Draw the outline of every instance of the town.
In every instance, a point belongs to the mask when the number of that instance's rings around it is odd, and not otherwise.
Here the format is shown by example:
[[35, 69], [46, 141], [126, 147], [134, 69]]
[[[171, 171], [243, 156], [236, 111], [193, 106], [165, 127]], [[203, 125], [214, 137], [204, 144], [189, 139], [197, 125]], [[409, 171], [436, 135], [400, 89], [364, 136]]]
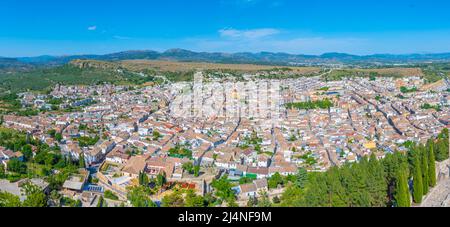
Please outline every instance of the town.
[[[18, 94], [20, 106], [41, 111], [37, 114], [10, 114], [2, 116], [0, 132], [0, 158], [3, 168], [0, 190], [18, 196], [22, 202], [27, 199], [23, 192], [30, 183], [49, 195], [48, 206], [81, 206], [85, 207], [106, 206], [114, 207], [127, 206], [247, 206], [253, 202], [279, 203], [288, 183], [308, 172], [324, 172], [333, 167], [359, 162], [362, 158], [373, 156], [380, 159], [396, 152], [407, 152], [408, 143], [425, 144], [429, 139], [437, 138], [444, 128], [450, 128], [450, 85], [448, 79], [427, 85], [419, 75], [400, 77], [346, 77], [340, 80], [324, 80], [324, 76], [316, 76], [281, 79], [260, 78], [260, 74], [246, 74], [238, 81], [225, 77], [217, 77], [198, 71], [193, 82], [179, 82], [148, 86], [113, 85], [106, 83], [88, 86], [74, 85], [58, 85], [46, 94], [27, 92]], [[15, 137], [21, 138], [23, 143], [7, 142]], [[47, 176], [58, 176], [49, 180]]]

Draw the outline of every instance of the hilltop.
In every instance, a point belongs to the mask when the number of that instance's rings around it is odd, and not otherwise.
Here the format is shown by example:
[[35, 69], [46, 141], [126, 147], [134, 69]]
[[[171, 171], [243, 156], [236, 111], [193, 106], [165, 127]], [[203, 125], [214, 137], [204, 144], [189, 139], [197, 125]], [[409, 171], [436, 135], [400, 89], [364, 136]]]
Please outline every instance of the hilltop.
[[[60, 66], [68, 63], [73, 60], [79, 59], [84, 60], [118, 61], [129, 60], [158, 60], [192, 62], [205, 62], [214, 63], [237, 64], [280, 65], [287, 66], [300, 65], [317, 65], [338, 64], [371, 66], [382, 65], [414, 64], [436, 62], [450, 62], [450, 53], [430, 54], [407, 54], [403, 55], [381, 54], [368, 55], [362, 56], [343, 53], [327, 53], [320, 55], [312, 55], [265, 52], [253, 53], [248, 52], [234, 53], [226, 53], [216, 52], [212, 53], [206, 52], [198, 52], [182, 49], [171, 49], [161, 52], [150, 50], [138, 50], [126, 51], [101, 55], [94, 55], [90, 54], [84, 55], [52, 56], [47, 55], [35, 57], [25, 57], [10, 59], [28, 66]], [[0, 69], [6, 66], [0, 60]]]

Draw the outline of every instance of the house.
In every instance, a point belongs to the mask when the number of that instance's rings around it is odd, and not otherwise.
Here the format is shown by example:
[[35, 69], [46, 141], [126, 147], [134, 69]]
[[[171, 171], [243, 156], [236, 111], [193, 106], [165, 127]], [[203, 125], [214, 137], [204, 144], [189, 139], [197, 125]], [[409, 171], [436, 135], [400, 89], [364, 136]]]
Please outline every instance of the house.
[[73, 158], [77, 160], [79, 159], [80, 155], [83, 151], [81, 149], [77, 144], [73, 143], [71, 144], [64, 145], [61, 147], [63, 152], [67, 153], [69, 155]]
[[172, 175], [172, 178], [179, 179], [181, 179], [183, 176], [183, 169], [181, 168], [175, 168], [175, 169]]
[[20, 152], [14, 152], [10, 150], [3, 147], [0, 147], [0, 163], [6, 166], [8, 161], [13, 158], [16, 158], [21, 161], [24, 161], [24, 157], [22, 153]]
[[238, 181], [239, 179], [243, 177], [243, 172], [239, 170], [235, 169], [237, 170], [230, 170], [228, 173], [228, 180], [234, 181]]
[[151, 176], [156, 176], [162, 173], [164, 173], [165, 174], [167, 178], [174, 177], [173, 174], [175, 169], [175, 165], [173, 162], [169, 162], [167, 159], [163, 158], [155, 157], [156, 158], [151, 158], [146, 161], [147, 166], [146, 173], [150, 175]]
[[104, 155], [100, 147], [95, 147], [88, 152], [84, 152], [84, 154], [85, 160], [88, 165], [90, 165], [101, 162], [101, 161], [104, 157]]
[[111, 151], [113, 150], [116, 145], [115, 141], [105, 141], [99, 146], [102, 152], [102, 153], [106, 155], [107, 154]]
[[269, 167], [270, 163], [270, 157], [268, 155], [262, 154], [264, 155], [259, 155], [258, 157], [258, 161], [257, 165], [258, 167], [262, 167], [266, 168]]
[[296, 164], [284, 163], [282, 164], [284, 165], [275, 166], [271, 166], [268, 168], [269, 172], [269, 177], [273, 175], [278, 172], [279, 173], [284, 176], [293, 175], [297, 173], [298, 169], [295, 165]]
[[258, 193], [263, 192], [261, 191], [266, 191], [268, 190], [268, 186], [267, 179], [260, 179], [247, 184], [241, 185], [239, 187], [238, 193], [241, 198], [257, 197]]
[[199, 161], [201, 166], [209, 166], [213, 165], [214, 161], [214, 152], [210, 151], [209, 151], [205, 153], [198, 159]]
[[262, 179], [256, 180], [252, 183], [254, 183], [258, 191], [258, 192], [266, 190], [265, 191], [269, 190], [268, 189], [268, 182], [266, 178]]
[[148, 158], [148, 157], [141, 155], [137, 156], [134, 156], [129, 159], [126, 164], [121, 171], [130, 177], [134, 178], [138, 178], [139, 174], [139, 173], [144, 172], [146, 171], [147, 165], [146, 161]]
[[121, 164], [123, 164], [127, 162], [131, 156], [131, 155], [127, 153], [123, 146], [116, 146], [111, 152], [106, 155], [106, 161], [109, 162]]
[[244, 184], [239, 186], [239, 195], [242, 197], [248, 198], [251, 197], [256, 197], [257, 193], [257, 189], [255, 184], [253, 183], [247, 183], [249, 184]]
[[84, 187], [88, 180], [89, 176], [89, 171], [88, 171], [84, 169], [80, 169], [78, 172], [78, 174], [74, 174], [72, 175], [64, 182], [63, 187], [64, 190], [70, 192], [80, 193], [82, 192]]
[[256, 176], [257, 179], [261, 179], [266, 178], [269, 176], [269, 168], [261, 167], [248, 167], [248, 168], [245, 174], [251, 176]]
[[221, 155], [219, 154], [218, 153], [215, 163], [216, 166], [224, 169], [235, 169], [237, 164], [237, 163], [234, 162], [233, 155], [230, 153], [225, 153]]

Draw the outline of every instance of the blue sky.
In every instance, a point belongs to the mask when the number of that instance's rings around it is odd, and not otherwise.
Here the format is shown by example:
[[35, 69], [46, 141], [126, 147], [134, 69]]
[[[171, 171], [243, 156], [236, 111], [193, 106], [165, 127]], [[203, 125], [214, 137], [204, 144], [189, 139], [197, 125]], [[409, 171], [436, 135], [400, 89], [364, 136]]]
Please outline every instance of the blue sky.
[[16, 57], [21, 56], [80, 54], [100, 54], [126, 50], [148, 49], [161, 51], [172, 48], [183, 48], [197, 51], [220, 52], [266, 51], [305, 54], [319, 54], [327, 52], [343, 52], [355, 54], [394, 53], [393, 54], [450, 52], [450, 1], [444, 0], [311, 0], [307, 1], [297, 0], [128, 0], [79, 0], [75, 1], [63, 0], [2, 0], [0, 4], [0, 56]]

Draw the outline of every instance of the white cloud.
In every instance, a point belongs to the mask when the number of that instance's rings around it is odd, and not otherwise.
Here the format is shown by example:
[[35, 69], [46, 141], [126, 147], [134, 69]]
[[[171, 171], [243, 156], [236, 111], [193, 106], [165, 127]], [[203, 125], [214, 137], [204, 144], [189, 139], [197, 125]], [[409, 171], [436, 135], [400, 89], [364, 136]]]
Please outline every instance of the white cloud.
[[97, 30], [97, 26], [93, 25], [95, 26], [91, 26], [87, 28], [87, 30], [92, 31], [93, 31]]
[[227, 29], [223, 29], [219, 30], [219, 32], [220, 36], [224, 38], [241, 39], [249, 39], [253, 40], [255, 39], [259, 39], [272, 36], [280, 33], [280, 31], [276, 29], [270, 28], [255, 29], [247, 30], [239, 30], [231, 28], [225, 28]]

